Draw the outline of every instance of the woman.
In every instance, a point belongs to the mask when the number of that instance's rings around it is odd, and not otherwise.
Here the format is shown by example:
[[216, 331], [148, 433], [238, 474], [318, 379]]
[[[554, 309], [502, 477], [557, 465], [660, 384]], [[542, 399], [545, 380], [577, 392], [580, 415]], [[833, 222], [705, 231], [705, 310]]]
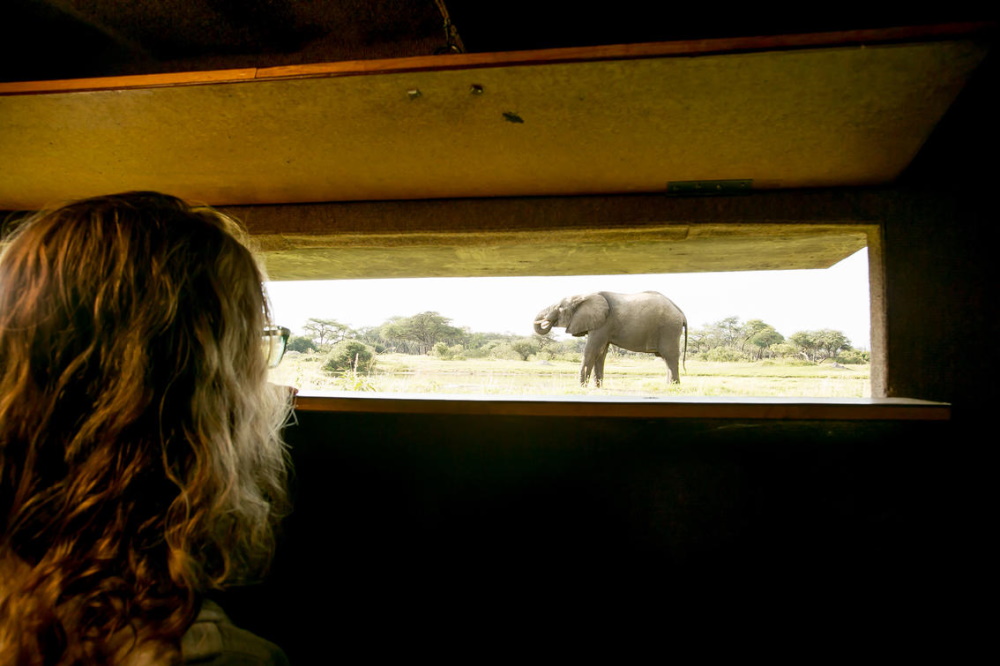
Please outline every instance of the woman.
[[286, 507], [286, 453], [279, 434], [289, 411], [289, 394], [267, 383], [262, 332], [273, 329], [262, 284], [264, 277], [235, 222], [212, 209], [193, 207], [171, 196], [146, 192], [92, 198], [36, 215], [17, 228], [0, 257], [0, 664], [64, 664], [177, 663], [196, 659], [225, 660], [228, 649], [262, 664], [283, 663], [284, 655], [274, 646], [232, 626], [204, 593], [256, 575], [270, 562], [276, 522]]

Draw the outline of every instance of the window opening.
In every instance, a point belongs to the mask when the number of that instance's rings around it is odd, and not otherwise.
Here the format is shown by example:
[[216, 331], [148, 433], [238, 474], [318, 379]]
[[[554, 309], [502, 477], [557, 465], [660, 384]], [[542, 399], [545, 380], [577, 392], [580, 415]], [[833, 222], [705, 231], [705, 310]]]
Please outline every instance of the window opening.
[[[369, 392], [413, 394], [555, 396], [588, 395], [670, 397], [678, 396], [851, 398], [870, 397], [870, 304], [867, 248], [827, 269], [670, 274], [531, 277], [439, 278], [270, 282], [268, 286], [276, 323], [292, 329], [285, 358], [272, 372], [272, 381], [308, 392]], [[547, 336], [535, 335], [535, 315], [565, 297], [601, 291], [634, 293], [648, 290], [661, 292], [679, 306], [689, 320], [687, 356], [680, 369], [680, 384], [668, 384], [665, 361], [651, 354], [609, 347], [602, 386], [579, 384], [586, 337], [574, 337], [557, 327]]]

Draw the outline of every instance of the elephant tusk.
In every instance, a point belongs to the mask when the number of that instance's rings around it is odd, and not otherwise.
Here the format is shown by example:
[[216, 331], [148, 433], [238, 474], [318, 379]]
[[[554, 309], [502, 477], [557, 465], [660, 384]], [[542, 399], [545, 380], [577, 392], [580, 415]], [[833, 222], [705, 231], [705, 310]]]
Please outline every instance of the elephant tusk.
[[541, 328], [546, 329], [551, 327], [551, 322], [545, 319], [539, 319], [534, 322], [535, 324], [540, 326]]

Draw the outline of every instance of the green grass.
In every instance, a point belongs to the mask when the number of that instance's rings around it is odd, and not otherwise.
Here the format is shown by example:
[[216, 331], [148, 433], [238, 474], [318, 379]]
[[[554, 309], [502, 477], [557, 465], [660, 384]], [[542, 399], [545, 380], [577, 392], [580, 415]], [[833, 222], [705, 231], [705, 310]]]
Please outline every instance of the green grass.
[[681, 369], [681, 385], [667, 385], [664, 361], [654, 357], [638, 359], [610, 357], [606, 363], [603, 388], [581, 387], [578, 382], [579, 363], [565, 361], [548, 362], [477, 359], [444, 361], [435, 357], [394, 354], [379, 355], [375, 371], [366, 376], [331, 376], [322, 372], [322, 356], [290, 354], [272, 374], [271, 381], [309, 391], [372, 391], [386, 393], [430, 393], [496, 395], [592, 395], [695, 396], [870, 397], [869, 365], [854, 365], [838, 368], [831, 364], [811, 365], [773, 361], [738, 363], [688, 361], [687, 370]]

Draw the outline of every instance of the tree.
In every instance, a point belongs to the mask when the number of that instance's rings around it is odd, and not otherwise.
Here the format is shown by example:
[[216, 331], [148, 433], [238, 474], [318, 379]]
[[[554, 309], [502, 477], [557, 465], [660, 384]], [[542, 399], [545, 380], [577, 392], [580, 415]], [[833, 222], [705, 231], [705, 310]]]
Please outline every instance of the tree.
[[739, 322], [739, 318], [735, 316], [731, 316], [721, 320], [714, 325], [717, 329], [723, 346], [732, 347], [737, 347], [742, 337], [742, 327]]
[[314, 350], [314, 344], [311, 338], [292, 335], [289, 339], [286, 345], [286, 351], [292, 351], [304, 353]]
[[365, 373], [369, 372], [374, 368], [375, 362], [374, 350], [369, 346], [357, 340], [342, 340], [333, 345], [322, 368], [325, 372], [341, 372], [354, 370]]
[[692, 354], [701, 354], [710, 360], [759, 360], [770, 346], [782, 342], [784, 338], [774, 327], [759, 319], [753, 319], [741, 324], [738, 317], [730, 316], [700, 329], [691, 331], [689, 335], [689, 349]]
[[434, 311], [428, 311], [409, 317], [395, 317], [384, 323], [380, 329], [381, 336], [389, 343], [405, 349], [407, 353], [427, 354], [437, 342], [443, 342], [449, 345], [461, 344], [466, 331], [450, 325], [451, 320]]
[[345, 338], [350, 331], [350, 327], [336, 320], [330, 319], [326, 319], [310, 318], [303, 327], [306, 337], [310, 338], [318, 349], [326, 349], [334, 343]]
[[743, 337], [742, 330], [738, 317], [731, 316], [689, 332], [688, 338], [689, 350], [692, 353], [706, 353], [718, 347], [724, 347], [738, 350]]
[[785, 338], [776, 330], [772, 326], [764, 324], [764, 326], [756, 330], [749, 339], [749, 340], [755, 360], [760, 360], [768, 349], [783, 342]]
[[825, 357], [831, 358], [835, 358], [840, 351], [850, 349], [850, 340], [840, 331], [829, 329], [824, 329], [814, 332], [818, 345], [823, 351]]
[[688, 336], [688, 351], [692, 354], [708, 352], [713, 346], [710, 332], [703, 328], [699, 329], [690, 330]]
[[836, 358], [838, 353], [851, 348], [849, 339], [841, 332], [833, 329], [822, 329], [813, 331], [800, 331], [790, 336], [789, 341], [796, 345], [804, 356], [810, 361], [817, 362], [825, 358]]
[[751, 341], [753, 337], [765, 329], [770, 327], [759, 319], [752, 319], [741, 325], [738, 325], [736, 330], [739, 350], [744, 353], [750, 354], [754, 354], [753, 345]]
[[371, 346], [375, 349], [376, 353], [381, 353], [385, 352], [387, 348], [387, 344], [381, 335], [379, 326], [364, 326], [353, 331], [353, 338]]
[[793, 334], [789, 337], [789, 341], [796, 346], [800, 353], [809, 361], [815, 362], [817, 358], [817, 352], [819, 345], [812, 332], [806, 331], [800, 331]]
[[522, 361], [527, 361], [530, 356], [540, 351], [540, 345], [532, 338], [525, 337], [512, 341], [510, 344], [511, 349], [519, 356]]

